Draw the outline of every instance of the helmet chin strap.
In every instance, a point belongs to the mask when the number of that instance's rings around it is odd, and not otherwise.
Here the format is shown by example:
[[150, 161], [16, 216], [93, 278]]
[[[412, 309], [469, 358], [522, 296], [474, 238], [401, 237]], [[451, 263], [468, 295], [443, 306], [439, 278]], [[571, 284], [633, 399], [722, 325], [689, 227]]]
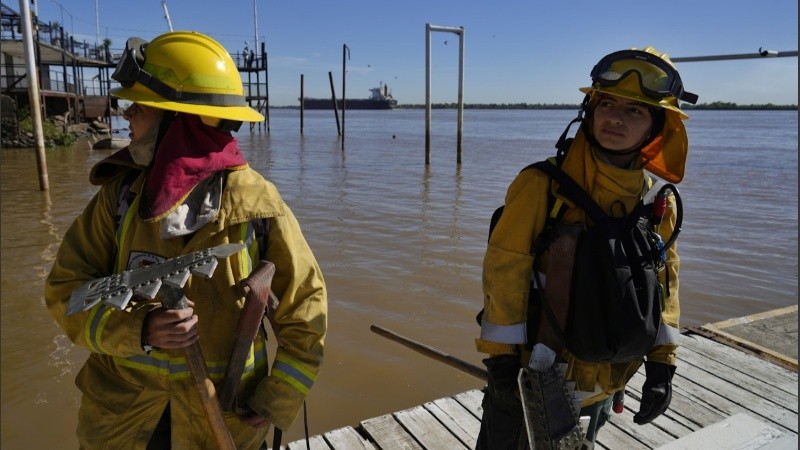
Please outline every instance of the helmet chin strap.
[[588, 117], [591, 112], [587, 109], [592, 95], [586, 94], [579, 110], [577, 117], [569, 123], [555, 145], [557, 152], [557, 159], [562, 160], [569, 146], [567, 137], [569, 130], [574, 123], [583, 123], [584, 115], [585, 111]]

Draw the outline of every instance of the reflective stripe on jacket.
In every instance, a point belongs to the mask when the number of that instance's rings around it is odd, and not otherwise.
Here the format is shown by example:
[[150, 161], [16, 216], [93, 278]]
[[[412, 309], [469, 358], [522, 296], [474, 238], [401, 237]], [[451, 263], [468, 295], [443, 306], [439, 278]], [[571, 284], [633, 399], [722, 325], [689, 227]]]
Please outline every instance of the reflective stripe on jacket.
[[[222, 244], [234, 242], [254, 242], [251, 220], [269, 217], [268, 258], [277, 267], [271, 288], [281, 302], [275, 315], [280, 343], [273, 372], [268, 376], [266, 337], [260, 332], [250, 352], [238, 398], [280, 428], [287, 429], [295, 419], [322, 363], [324, 337], [327, 325], [327, 299], [323, 276], [294, 216], [274, 186], [249, 167], [228, 172], [220, 210], [215, 219], [186, 239], [181, 237], [165, 240], [159, 238], [159, 222], [144, 222], [135, 214], [118, 214], [118, 201], [125, 174], [108, 180], [67, 231], [46, 284], [45, 297], [51, 313], [73, 342], [93, 352], [75, 381], [84, 394], [79, 414], [78, 436], [84, 448], [144, 448], [168, 401], [172, 412], [172, 448], [212, 448], [214, 441], [181, 351], [153, 351], [148, 355], [141, 349], [141, 333], [144, 317], [153, 306], [153, 302], [138, 302], [119, 312], [100, 303], [89, 311], [65, 317], [66, 306], [71, 292], [88, 280], [106, 276], [126, 267], [173, 257]], [[239, 284], [250, 273], [257, 250], [255, 245], [220, 262], [211, 279], [191, 276], [183, 291], [195, 304], [201, 346], [212, 380], [218, 382], [223, 377], [233, 344], [234, 332], [245, 297]], [[257, 448], [263, 442], [268, 429], [255, 429], [239, 421], [235, 414], [226, 414], [226, 420], [238, 448]], [[139, 193], [144, 175], [139, 175], [130, 190]]]

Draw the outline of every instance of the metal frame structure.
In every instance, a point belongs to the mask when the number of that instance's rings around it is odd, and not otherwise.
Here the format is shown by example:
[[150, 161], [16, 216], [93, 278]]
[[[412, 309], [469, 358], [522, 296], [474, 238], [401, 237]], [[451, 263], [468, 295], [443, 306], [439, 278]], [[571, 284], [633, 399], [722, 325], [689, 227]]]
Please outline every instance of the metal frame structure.
[[461, 163], [463, 124], [463, 92], [464, 70], [465, 31], [463, 27], [448, 27], [431, 25], [429, 22], [426, 26], [426, 124], [425, 147], [425, 164], [430, 165], [431, 121], [431, 32], [446, 32], [453, 33], [459, 36], [459, 70], [458, 93], [457, 134], [457, 164]]

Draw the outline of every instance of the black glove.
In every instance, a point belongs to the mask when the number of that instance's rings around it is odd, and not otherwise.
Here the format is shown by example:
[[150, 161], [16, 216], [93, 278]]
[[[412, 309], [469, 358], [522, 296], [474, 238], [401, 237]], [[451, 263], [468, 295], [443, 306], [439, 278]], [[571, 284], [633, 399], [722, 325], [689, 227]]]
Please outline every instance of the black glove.
[[634, 417], [634, 422], [639, 425], [643, 425], [649, 423], [664, 412], [670, 404], [672, 391], [671, 384], [671, 380], [677, 367], [662, 363], [646, 361], [645, 366], [646, 379], [642, 387], [642, 397], [639, 411]]

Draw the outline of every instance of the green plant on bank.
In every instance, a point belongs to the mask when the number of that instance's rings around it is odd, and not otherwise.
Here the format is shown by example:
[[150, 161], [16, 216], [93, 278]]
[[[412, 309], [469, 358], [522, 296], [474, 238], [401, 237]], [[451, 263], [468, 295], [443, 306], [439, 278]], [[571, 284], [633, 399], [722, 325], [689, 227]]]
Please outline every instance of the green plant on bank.
[[[70, 146], [75, 143], [76, 137], [73, 133], [66, 132], [51, 119], [49, 118], [42, 121], [43, 133], [46, 147], [51, 147], [55, 146], [64, 147]], [[22, 135], [28, 133], [33, 134], [33, 124], [30, 113], [27, 109], [21, 109], [18, 113], [18, 119], [19, 133]]]

